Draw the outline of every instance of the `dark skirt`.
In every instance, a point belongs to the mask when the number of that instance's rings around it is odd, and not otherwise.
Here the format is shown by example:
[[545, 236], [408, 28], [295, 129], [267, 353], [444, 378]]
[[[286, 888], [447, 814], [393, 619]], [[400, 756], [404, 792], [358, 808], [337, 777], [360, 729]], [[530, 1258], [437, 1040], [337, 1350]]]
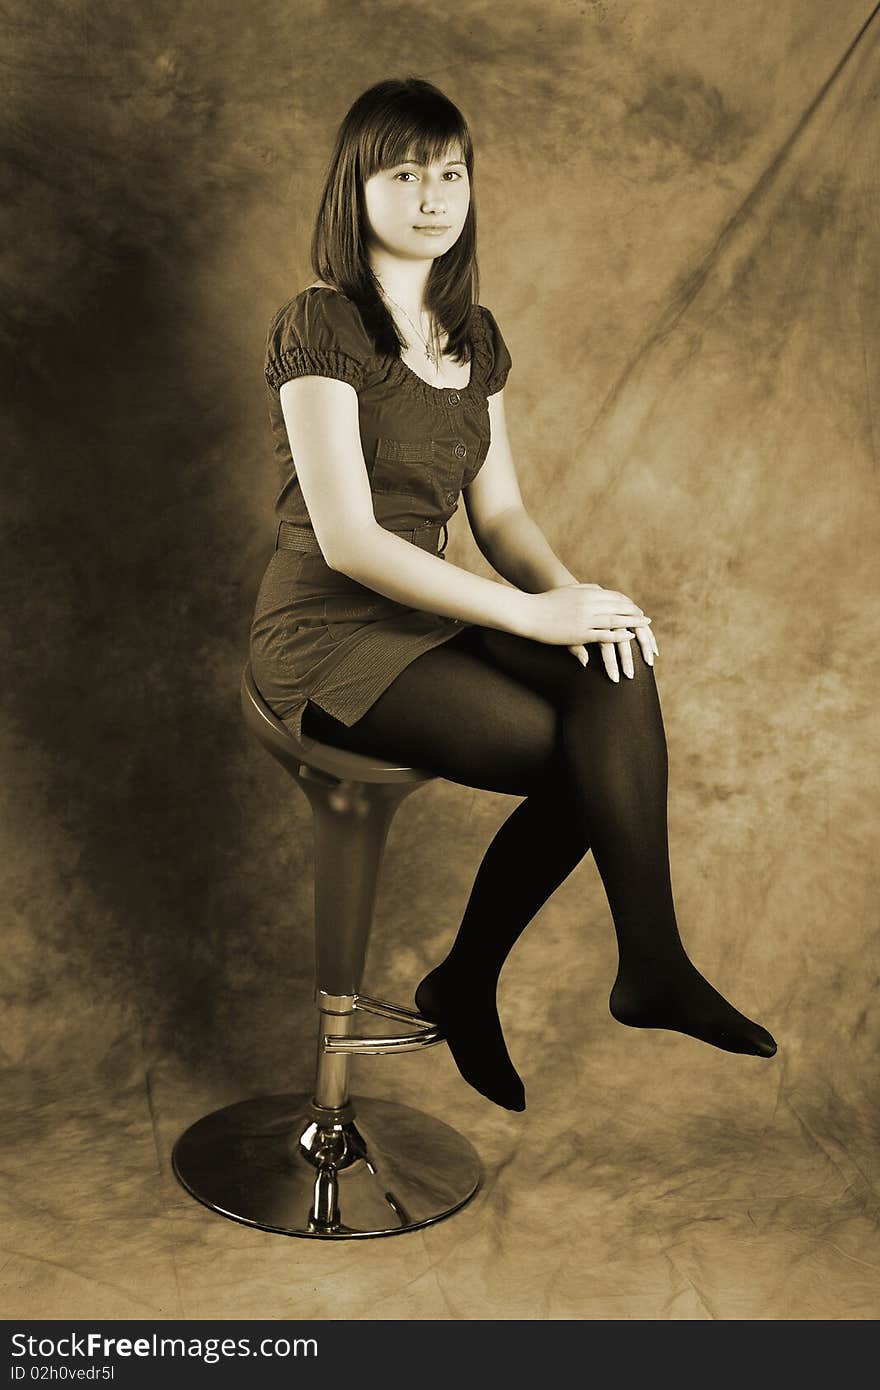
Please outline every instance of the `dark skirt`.
[[[250, 634], [250, 661], [256, 685], [267, 704], [299, 740], [306, 706], [309, 700], [349, 727], [361, 717], [413, 659], [456, 635], [471, 624], [402, 605], [329, 568], [321, 554], [284, 547], [284, 538], [269, 560], [258, 593]], [[438, 527], [419, 527], [406, 537], [421, 548], [437, 551]], [[300, 527], [286, 533], [296, 542]]]

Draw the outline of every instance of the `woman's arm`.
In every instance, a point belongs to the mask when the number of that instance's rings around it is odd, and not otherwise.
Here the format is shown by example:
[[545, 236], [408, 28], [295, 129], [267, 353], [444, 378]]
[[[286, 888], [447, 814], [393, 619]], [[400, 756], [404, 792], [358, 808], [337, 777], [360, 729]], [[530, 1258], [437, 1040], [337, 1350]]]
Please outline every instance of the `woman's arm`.
[[508, 434], [502, 390], [488, 399], [492, 444], [481, 469], [465, 493], [465, 502], [472, 531], [480, 551], [497, 572], [522, 591], [536, 593], [578, 582], [553, 551], [540, 528], [525, 509], [517, 480]]
[[374, 516], [372, 496], [360, 441], [357, 394], [351, 385], [331, 378], [308, 376], [293, 379], [281, 386], [280, 399], [299, 480], [315, 534], [327, 564], [379, 593], [405, 605], [526, 636], [531, 635], [534, 626], [529, 594], [474, 574], [417, 547], [380, 526]]
[[[501, 391], [489, 398], [491, 445], [483, 466], [465, 493], [466, 504], [472, 529], [480, 550], [495, 570], [528, 594], [548, 594], [549, 590], [571, 586], [596, 589], [601, 586], [580, 584], [553, 551], [541, 530], [524, 508], [511, 453]], [[604, 666], [612, 680], [618, 681], [617, 647], [623, 672], [632, 680], [634, 673], [630, 632], [608, 641], [598, 638]], [[642, 611], [635, 604], [637, 636], [646, 661], [652, 666], [658, 649], [652, 633], [638, 619]], [[569, 650], [586, 666], [588, 659], [584, 641], [569, 645]], [[632, 626], [633, 618], [628, 615], [625, 620]]]

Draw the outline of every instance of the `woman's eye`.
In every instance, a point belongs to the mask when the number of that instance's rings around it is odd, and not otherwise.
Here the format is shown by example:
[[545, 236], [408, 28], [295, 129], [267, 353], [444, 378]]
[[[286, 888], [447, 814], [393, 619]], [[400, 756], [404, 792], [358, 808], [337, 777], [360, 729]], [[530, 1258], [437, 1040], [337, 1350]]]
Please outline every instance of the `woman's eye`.
[[[415, 172], [409, 170], [403, 170], [394, 175], [394, 179], [404, 179], [409, 177], [416, 178]], [[461, 180], [463, 176], [457, 171], [449, 170], [444, 172], [444, 178], [450, 175], [453, 180]]]

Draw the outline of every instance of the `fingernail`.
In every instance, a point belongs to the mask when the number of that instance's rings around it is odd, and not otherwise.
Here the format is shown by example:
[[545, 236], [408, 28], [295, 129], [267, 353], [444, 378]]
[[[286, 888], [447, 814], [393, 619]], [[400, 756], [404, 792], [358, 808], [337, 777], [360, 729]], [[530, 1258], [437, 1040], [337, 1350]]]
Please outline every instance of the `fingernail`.
[[619, 683], [619, 676], [617, 675], [612, 675], [611, 678], [615, 683]]
[[634, 672], [631, 672], [627, 671], [626, 673], [625, 671], [626, 676], [630, 679], [634, 679]]
[[653, 666], [654, 662], [653, 655], [648, 655], [646, 659], [649, 665]]

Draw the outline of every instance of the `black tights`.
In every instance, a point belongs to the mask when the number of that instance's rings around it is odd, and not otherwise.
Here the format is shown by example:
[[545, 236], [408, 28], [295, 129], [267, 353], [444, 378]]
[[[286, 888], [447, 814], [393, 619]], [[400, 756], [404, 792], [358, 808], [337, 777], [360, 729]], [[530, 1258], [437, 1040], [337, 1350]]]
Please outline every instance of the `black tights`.
[[336, 746], [404, 762], [463, 785], [525, 798], [499, 828], [480, 866], [456, 940], [445, 960], [422, 981], [415, 994], [418, 1011], [441, 1026], [463, 1078], [489, 1098], [511, 1109], [524, 1109], [524, 1091], [505, 1047], [495, 1002], [498, 978], [505, 959], [528, 922], [592, 847], [617, 934], [619, 965], [609, 1002], [612, 1016], [629, 1026], [674, 1029], [731, 1052], [772, 1057], [777, 1046], [768, 1032], [733, 1008], [691, 964], [681, 940], [675, 916], [668, 855], [666, 739], [654, 674], [634, 641], [634, 678], [611, 682], [594, 643], [584, 668], [567, 649], [473, 625], [410, 663], [360, 720], [349, 728], [310, 703], [303, 719], [303, 732]]

